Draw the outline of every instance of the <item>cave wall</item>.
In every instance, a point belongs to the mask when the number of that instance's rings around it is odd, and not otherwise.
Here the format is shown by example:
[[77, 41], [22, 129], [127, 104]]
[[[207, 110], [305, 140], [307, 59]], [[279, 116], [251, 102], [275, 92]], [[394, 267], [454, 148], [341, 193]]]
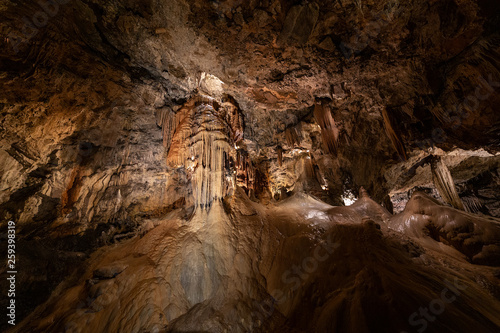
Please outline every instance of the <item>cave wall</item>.
[[[485, 161], [465, 160], [460, 168], [450, 164], [462, 197], [481, 196], [482, 213], [498, 216], [498, 179], [499, 123], [498, 4], [493, 1], [319, 1], [304, 3], [297, 1], [111, 1], [89, 0], [57, 1], [58, 5], [44, 8], [32, 1], [0, 1], [1, 24], [0, 83], [0, 127], [0, 207], [2, 227], [8, 220], [16, 220], [31, 272], [22, 283], [44, 292], [20, 311], [24, 316], [47, 297], [52, 289], [98, 247], [119, 242], [149, 230], [147, 221], [191, 202], [192, 190], [186, 171], [167, 165], [168, 151], [165, 146], [165, 119], [173, 120], [196, 94], [229, 95], [241, 114], [241, 129], [243, 133], [235, 148], [248, 166], [248, 171], [238, 177], [252, 200], [273, 204], [295, 193], [307, 192], [333, 205], [342, 205], [345, 193], [357, 194], [362, 185], [387, 208], [399, 200], [401, 208], [410, 198], [408, 191], [418, 187], [434, 188], [427, 180], [413, 179], [412, 162], [438, 148], [446, 152], [459, 148], [470, 151], [482, 148], [489, 154]], [[62, 267], [46, 269], [50, 260], [60, 261]], [[318, 114], [318, 107], [331, 120], [323, 123]], [[485, 172], [461, 172], [471, 166]], [[390, 168], [402, 169], [404, 178]], [[52, 249], [60, 250], [54, 260]]]

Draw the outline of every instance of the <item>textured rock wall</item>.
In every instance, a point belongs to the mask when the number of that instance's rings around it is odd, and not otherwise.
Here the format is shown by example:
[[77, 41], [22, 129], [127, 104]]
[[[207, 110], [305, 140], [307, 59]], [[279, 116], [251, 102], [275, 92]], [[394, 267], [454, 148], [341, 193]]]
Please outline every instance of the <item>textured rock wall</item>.
[[[26, 272], [19, 280], [23, 287], [21, 318], [47, 298], [52, 290], [98, 248], [141, 235], [155, 224], [151, 221], [181, 207], [186, 208], [184, 219], [190, 216], [195, 190], [189, 171], [167, 163], [172, 152], [176, 126], [193, 97], [201, 93], [217, 100], [226, 113], [238, 110], [238, 117], [223, 117], [229, 135], [236, 174], [235, 185], [242, 186], [252, 200], [270, 205], [298, 193], [308, 193], [330, 204], [342, 205], [343, 195], [359, 195], [357, 188], [362, 185], [390, 210], [393, 204], [401, 212], [415, 188], [433, 189], [428, 165], [421, 161], [436, 152], [436, 146], [448, 153], [457, 147], [467, 150], [461, 165], [448, 165], [464, 205], [484, 214], [499, 216], [498, 175], [499, 125], [498, 3], [494, 1], [315, 1], [311, 2], [247, 1], [70, 0], [44, 9], [37, 2], [1, 0], [0, 5], [0, 83], [0, 224], [16, 220]], [[473, 151], [482, 147], [489, 155], [475, 156]]]

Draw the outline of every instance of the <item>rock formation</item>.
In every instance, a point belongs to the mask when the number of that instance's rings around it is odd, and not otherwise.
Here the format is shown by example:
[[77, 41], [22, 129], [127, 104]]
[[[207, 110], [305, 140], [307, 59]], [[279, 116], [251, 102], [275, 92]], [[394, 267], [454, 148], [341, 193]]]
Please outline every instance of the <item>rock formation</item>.
[[[169, 0], [55, 0], [25, 1], [0, 0], [0, 130], [0, 254], [7, 260], [10, 229], [15, 228], [15, 326], [2, 320], [0, 330], [11, 332], [495, 332], [500, 330], [500, 49], [500, 3], [492, 0], [397, 1]], [[8, 267], [1, 268], [1, 293], [9, 291]], [[0, 304], [5, 310], [12, 297], [2, 297]]]

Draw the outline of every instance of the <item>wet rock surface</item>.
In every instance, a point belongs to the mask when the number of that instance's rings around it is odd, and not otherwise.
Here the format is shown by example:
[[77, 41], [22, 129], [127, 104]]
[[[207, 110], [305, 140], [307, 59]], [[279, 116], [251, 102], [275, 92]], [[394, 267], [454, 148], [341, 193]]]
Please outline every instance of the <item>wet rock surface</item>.
[[[100, 250], [88, 261], [88, 268], [73, 286], [65, 285], [14, 331], [50, 332], [67, 331], [79, 332], [140, 331], [174, 332], [200, 330], [206, 331], [259, 332], [321, 332], [333, 330], [365, 332], [381, 331], [392, 332], [415, 328], [417, 324], [407, 318], [420, 307], [436, 301], [442, 292], [451, 299], [439, 319], [429, 324], [429, 331], [438, 332], [444, 329], [494, 331], [500, 326], [497, 315], [500, 310], [499, 281], [495, 274], [498, 258], [499, 221], [483, 219], [436, 203], [423, 194], [415, 194], [404, 213], [393, 216], [366, 195], [350, 207], [333, 207], [306, 195], [296, 195], [276, 205], [267, 208], [248, 199], [242, 189], [226, 199], [229, 209], [224, 209], [222, 203], [215, 203], [208, 212], [200, 210], [187, 222], [180, 209], [158, 219], [158, 225], [146, 234]], [[431, 224], [446, 231], [442, 237], [436, 237], [430, 229]], [[255, 213], [251, 216], [240, 212], [242, 206], [251, 206]], [[469, 235], [461, 233], [471, 222], [476, 226]], [[469, 249], [479, 246], [481, 252], [470, 258]], [[414, 219], [408, 229], [406, 219]], [[457, 234], [463, 243], [453, 241]], [[470, 316], [482, 319], [470, 321]]]

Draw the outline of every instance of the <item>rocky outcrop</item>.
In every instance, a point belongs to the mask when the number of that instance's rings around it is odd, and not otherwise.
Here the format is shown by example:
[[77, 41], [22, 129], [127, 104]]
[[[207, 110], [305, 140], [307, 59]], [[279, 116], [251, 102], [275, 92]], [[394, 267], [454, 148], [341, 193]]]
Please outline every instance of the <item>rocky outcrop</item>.
[[[67, 331], [78, 332], [139, 331], [174, 332], [195, 330], [245, 332], [295, 331], [320, 332], [335, 330], [364, 332], [377, 331], [395, 332], [425, 324], [411, 319], [414, 311], [445, 296], [439, 306], [430, 305], [432, 313], [442, 315], [439, 320], [428, 324], [431, 331], [475, 329], [494, 332], [500, 325], [496, 314], [500, 309], [498, 282], [493, 267], [472, 265], [453, 248], [469, 244], [469, 249], [483, 244], [483, 250], [471, 260], [477, 264], [493, 264], [492, 260], [498, 260], [492, 240], [498, 241], [500, 230], [496, 222], [465, 215], [453, 209], [437, 205], [424, 197], [415, 195], [404, 214], [393, 216], [365, 194], [351, 207], [332, 207], [306, 195], [296, 195], [269, 209], [250, 201], [241, 189], [221, 202], [215, 202], [209, 211], [199, 210], [186, 222], [182, 208], [154, 221], [155, 227], [144, 236], [125, 241], [116, 246], [103, 248], [90, 258], [87, 270], [74, 286], [60, 286], [58, 292], [14, 331], [49, 332]], [[441, 238], [434, 238], [432, 231], [428, 236], [419, 229], [433, 225], [446, 229], [463, 230], [466, 219], [471, 219], [476, 227], [469, 235], [460, 234], [464, 243], [451, 242], [439, 246]], [[423, 224], [415, 222], [409, 230], [403, 222], [407, 218], [427, 221]], [[481, 321], [467, 321], [473, 315]]]

